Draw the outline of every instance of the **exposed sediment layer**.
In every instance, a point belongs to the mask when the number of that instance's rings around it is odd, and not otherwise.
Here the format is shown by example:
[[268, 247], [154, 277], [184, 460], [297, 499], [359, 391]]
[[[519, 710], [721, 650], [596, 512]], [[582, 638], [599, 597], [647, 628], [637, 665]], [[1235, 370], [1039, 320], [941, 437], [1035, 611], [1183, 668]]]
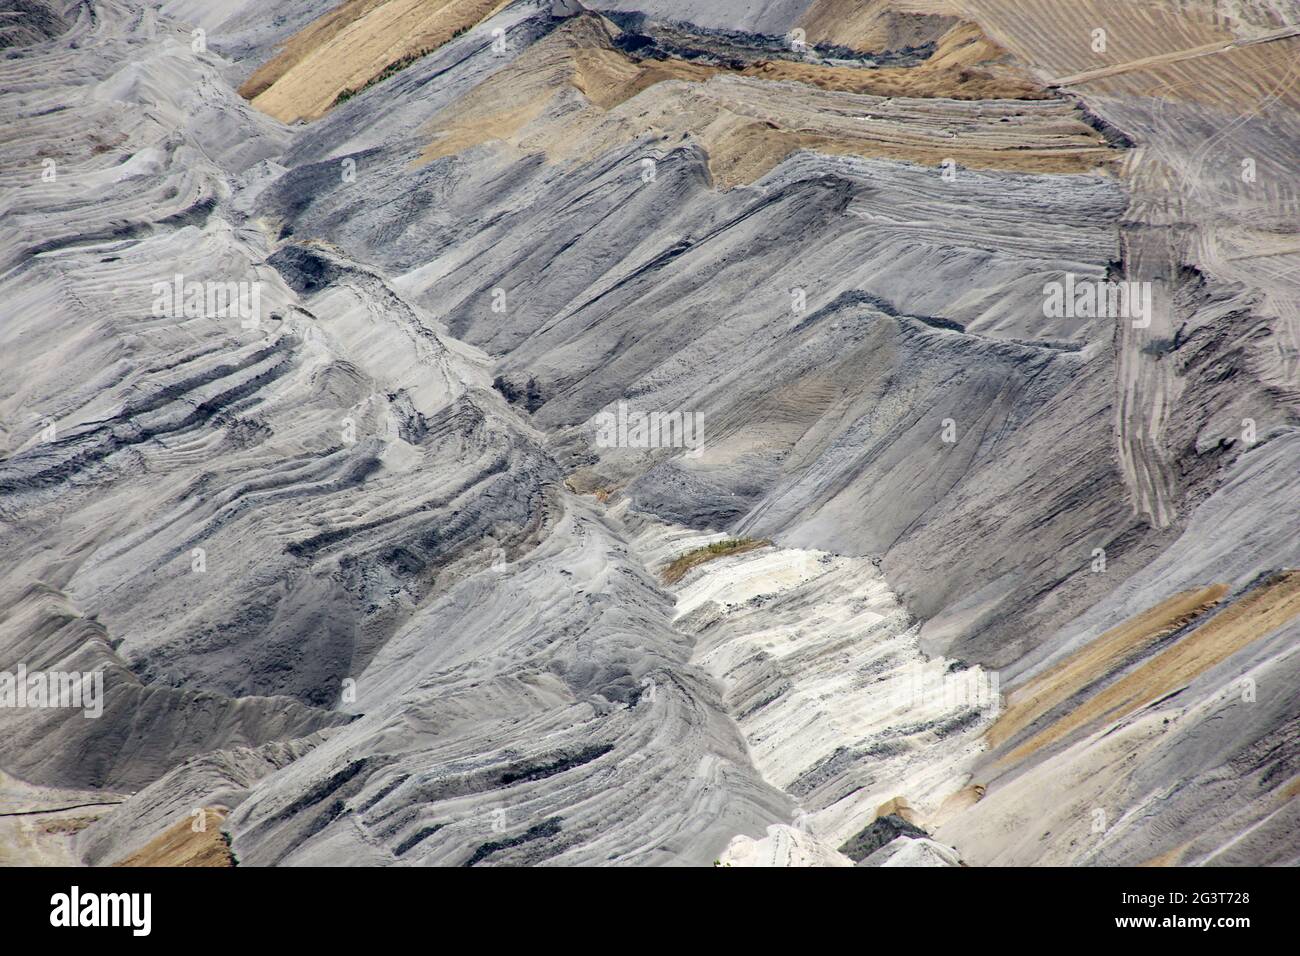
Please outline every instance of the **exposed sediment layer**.
[[[965, 774], [981, 747], [979, 735], [999, 706], [997, 690], [982, 670], [940, 658], [924, 658], [918, 646], [918, 627], [870, 561], [799, 549], [765, 549], [722, 557], [692, 570], [675, 587], [677, 624], [695, 639], [693, 661], [720, 683], [724, 708], [735, 717], [757, 771], [797, 801], [791, 820], [771, 827], [760, 841], [790, 866], [809, 852], [822, 864], [840, 857], [836, 849], [875, 818], [880, 806], [903, 794], [921, 821], [935, 814], [946, 799], [965, 784]], [[635, 540], [648, 561], [715, 539], [650, 525]], [[749, 836], [740, 836], [722, 859], [742, 865], [769, 863]]]

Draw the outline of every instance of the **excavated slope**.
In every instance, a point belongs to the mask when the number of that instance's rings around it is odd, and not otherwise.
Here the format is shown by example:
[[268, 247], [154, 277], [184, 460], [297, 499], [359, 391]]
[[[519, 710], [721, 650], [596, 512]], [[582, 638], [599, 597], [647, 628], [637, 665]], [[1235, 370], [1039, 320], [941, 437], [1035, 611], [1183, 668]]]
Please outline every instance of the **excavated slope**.
[[[0, 327], [6, 374], [0, 384], [0, 664], [104, 673], [104, 716], [56, 710], [0, 711], [0, 764], [27, 808], [80, 793], [95, 811], [40, 833], [10, 824], [24, 860], [159, 863], [228, 862], [251, 865], [1251, 863], [1296, 863], [1299, 425], [1295, 18], [1272, 4], [956, 1], [774, 2], [370, 0], [295, 5], [175, 0], [155, 15], [131, 0], [50, 1], [2, 41]], [[1044, 285], [1066, 278], [1150, 283], [1151, 321], [1044, 315]], [[700, 449], [603, 447], [596, 432], [618, 407], [701, 415]], [[158, 314], [155, 284], [188, 280], [259, 283], [260, 317]], [[703, 563], [669, 586], [662, 569], [690, 550], [737, 535], [773, 543]], [[196, 835], [187, 821], [206, 807], [223, 819]]]

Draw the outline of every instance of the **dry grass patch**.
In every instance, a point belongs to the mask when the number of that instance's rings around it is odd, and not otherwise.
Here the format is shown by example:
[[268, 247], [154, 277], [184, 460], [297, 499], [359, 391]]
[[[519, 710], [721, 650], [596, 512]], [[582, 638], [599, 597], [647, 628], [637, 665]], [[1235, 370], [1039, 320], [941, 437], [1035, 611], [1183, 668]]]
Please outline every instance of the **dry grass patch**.
[[674, 584], [680, 581], [691, 569], [715, 559], [744, 553], [772, 545], [771, 541], [765, 539], [735, 538], [716, 542], [687, 552], [674, 559], [662, 572], [663, 581], [668, 584]]

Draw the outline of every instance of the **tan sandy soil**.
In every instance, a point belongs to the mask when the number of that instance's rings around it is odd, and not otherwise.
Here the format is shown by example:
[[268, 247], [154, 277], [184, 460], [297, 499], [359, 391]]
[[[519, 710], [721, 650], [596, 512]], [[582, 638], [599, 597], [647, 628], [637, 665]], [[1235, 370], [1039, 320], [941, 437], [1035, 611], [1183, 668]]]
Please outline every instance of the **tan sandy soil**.
[[[1268, 35], [1276, 31], [1253, 29], [1239, 36], [1230, 19], [1213, 16], [1191, 5], [1138, 2], [1134, 0], [959, 0], [963, 16], [976, 22], [1019, 60], [1040, 67], [1048, 81], [1082, 75], [1087, 94], [1193, 102], [1238, 113], [1270, 108], [1261, 98], [1259, 77], [1271, 78], [1268, 85], [1287, 106], [1300, 105], [1300, 37], [1291, 36], [1239, 47], [1230, 44]], [[1106, 49], [1099, 52], [1092, 49], [1092, 29], [1106, 28]]]
[[66, 790], [35, 786], [0, 772], [0, 866], [73, 866], [79, 863], [72, 846], [77, 833], [114, 808], [124, 798], [120, 795], [93, 791]]
[[289, 39], [282, 52], [254, 73], [239, 90], [259, 109], [286, 122], [315, 119], [324, 114], [344, 90], [359, 90], [391, 64], [417, 53], [431, 51], [505, 7], [506, 0], [349, 0]]
[[[725, 188], [755, 180], [797, 149], [938, 164], [948, 158], [970, 167], [1050, 172], [1082, 172], [1095, 169], [1119, 155], [1064, 102], [1025, 100], [1041, 94], [1018, 81], [1011, 84], [966, 68], [967, 58], [978, 59], [981, 42], [966, 26], [951, 32], [953, 48], [939, 53], [928, 64], [908, 70], [855, 70], [772, 61], [733, 71], [674, 60], [634, 61], [613, 46], [613, 26], [599, 17], [576, 17], [444, 110], [428, 126], [432, 141], [421, 157], [426, 161], [455, 154], [480, 143], [499, 140], [525, 153], [543, 153], [553, 161], [586, 159], [650, 132], [673, 144], [691, 136], [707, 150], [714, 182]], [[1013, 95], [1021, 98], [992, 111], [960, 102], [962, 96]]]
[[1095, 722], [1122, 717], [1172, 692], [1252, 642], [1286, 624], [1300, 613], [1300, 572], [1291, 571], [1280, 575], [1272, 582], [1251, 592], [1172, 645], [1163, 650], [1009, 753], [1000, 762], [1007, 763], [1019, 760]]
[[[1045, 100], [1053, 95], [972, 22], [921, 16], [872, 3], [832, 37], [825, 26], [843, 12], [826, 4], [809, 14], [810, 37], [865, 47], [937, 42], [937, 51], [920, 66], [867, 69], [832, 67], [781, 60], [759, 61], [734, 70], [675, 59], [635, 59], [612, 46], [617, 27], [597, 15], [578, 16], [455, 103], [433, 122], [425, 161], [455, 154], [482, 143], [501, 140], [526, 153], [541, 152], [553, 161], [586, 157], [657, 128], [675, 139], [689, 133], [706, 147], [714, 180], [723, 188], [754, 181], [798, 149], [937, 164], [949, 158], [964, 166], [1035, 172], [1085, 172], [1109, 162], [1117, 155], [1063, 103], [1060, 114], [1044, 125], [1015, 117], [979, 117], [984, 129], [968, 136], [969, 118], [937, 110], [930, 124], [885, 108], [874, 116], [871, 103], [842, 103], [817, 98], [817, 91], [942, 100]], [[349, 0], [288, 40], [281, 53], [255, 72], [240, 90], [258, 108], [286, 122], [319, 118], [345, 93], [360, 90], [396, 64], [432, 50], [496, 12], [502, 0]], [[720, 76], [747, 77], [779, 83], [755, 116], [743, 95], [737, 103], [709, 83], [702, 97], [695, 90]], [[564, 97], [575, 89], [584, 99], [575, 111]]]
[[827, 42], [866, 52], [897, 50], [935, 40], [956, 21], [959, 11], [955, 5], [937, 0], [817, 0], [805, 12], [799, 22], [809, 43]]
[[1050, 711], [1121, 665], [1126, 657], [1138, 654], [1162, 637], [1172, 633], [1217, 603], [1228, 590], [1223, 584], [1177, 594], [1125, 623], [1106, 632], [1079, 651], [1068, 657], [1008, 695], [1006, 708], [986, 735], [991, 746], [997, 747]]
[[234, 867], [235, 861], [221, 832], [221, 824], [228, 814], [224, 807], [205, 808], [205, 829], [201, 832], [194, 832], [194, 824], [198, 818], [188, 817], [179, 821], [135, 852], [113, 865], [124, 867]]

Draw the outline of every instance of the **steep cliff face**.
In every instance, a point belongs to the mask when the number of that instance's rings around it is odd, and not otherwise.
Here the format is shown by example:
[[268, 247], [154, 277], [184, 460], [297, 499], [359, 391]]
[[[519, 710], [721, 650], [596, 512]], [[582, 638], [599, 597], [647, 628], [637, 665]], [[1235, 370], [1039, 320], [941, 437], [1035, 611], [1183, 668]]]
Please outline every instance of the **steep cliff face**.
[[73, 790], [110, 807], [74, 841], [86, 862], [222, 857], [175, 841], [174, 826], [196, 808], [213, 808], [241, 864], [1083, 864], [1296, 862], [1297, 719], [1300, 354], [1298, 18], [1272, 3], [948, 0], [809, 2], [354, 0], [300, 4], [97, 1], [33, 4], [21, 29], [3, 23], [0, 231], [0, 668], [103, 675], [103, 716], [50, 707], [0, 709], [0, 768], [32, 787]]

